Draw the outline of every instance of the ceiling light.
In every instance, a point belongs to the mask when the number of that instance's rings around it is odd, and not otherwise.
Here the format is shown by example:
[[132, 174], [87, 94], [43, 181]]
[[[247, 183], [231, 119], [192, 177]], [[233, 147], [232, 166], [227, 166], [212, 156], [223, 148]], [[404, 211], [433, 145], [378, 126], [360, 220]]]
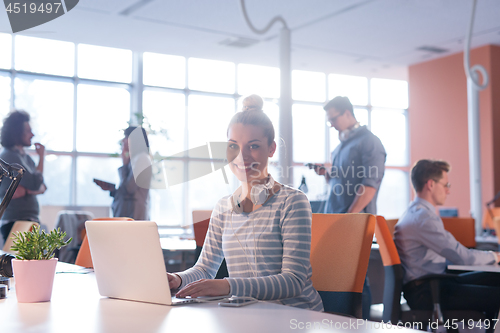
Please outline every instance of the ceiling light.
[[232, 47], [243, 48], [251, 46], [259, 42], [259, 40], [249, 38], [239, 37], [230, 37], [218, 43], [221, 45], [231, 46]]
[[448, 52], [449, 50], [437, 47], [431, 46], [420, 46], [422, 47], [418, 47], [417, 50], [422, 51], [423, 51], [434, 53], [438, 53], [436, 54]]

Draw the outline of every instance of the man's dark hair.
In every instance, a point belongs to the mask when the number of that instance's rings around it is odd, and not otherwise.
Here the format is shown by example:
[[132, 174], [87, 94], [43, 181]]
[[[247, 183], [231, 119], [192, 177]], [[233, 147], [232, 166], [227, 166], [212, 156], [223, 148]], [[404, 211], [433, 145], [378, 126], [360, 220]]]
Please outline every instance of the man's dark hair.
[[335, 108], [336, 109], [342, 113], [346, 111], [346, 110], [352, 112], [350, 113], [354, 115], [353, 108], [353, 106], [348, 97], [342, 96], [337, 96], [331, 100], [323, 107], [325, 111], [327, 111], [331, 108]]
[[430, 160], [424, 159], [416, 162], [411, 171], [411, 179], [413, 186], [417, 193], [422, 191], [426, 183], [431, 179], [437, 182], [442, 178], [444, 172], [449, 172], [450, 166], [448, 162], [440, 160]]
[[[133, 131], [139, 127], [136, 126], [129, 126], [128, 128], [124, 130], [124, 134], [127, 139]], [[149, 141], [147, 135], [147, 134], [144, 128], [140, 127], [142, 131], [146, 145], [149, 149]]]
[[22, 137], [24, 133], [24, 123], [30, 121], [30, 116], [27, 112], [20, 110], [11, 111], [3, 121], [3, 126], [1, 130], [0, 140], [2, 146], [6, 148], [10, 148], [16, 145], [22, 144]]

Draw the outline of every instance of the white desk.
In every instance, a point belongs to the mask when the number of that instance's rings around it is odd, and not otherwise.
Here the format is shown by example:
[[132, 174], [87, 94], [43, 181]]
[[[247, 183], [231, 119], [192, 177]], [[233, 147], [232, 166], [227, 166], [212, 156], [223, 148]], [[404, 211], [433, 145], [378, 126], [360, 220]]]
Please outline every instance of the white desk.
[[[379, 323], [363, 321], [340, 316], [289, 307], [271, 303], [261, 302], [240, 308], [220, 307], [216, 304], [192, 304], [172, 307], [168, 306], [104, 298], [99, 296], [94, 274], [56, 274], [51, 302], [37, 303], [17, 303], [14, 288], [9, 291], [7, 299], [0, 300], [0, 332], [5, 333], [95, 333], [146, 333], [173, 332], [222, 333], [236, 332], [240, 333], [287, 332], [310, 332], [314, 329], [305, 329], [305, 324], [317, 325], [317, 331], [348, 331], [380, 333], [382, 329]], [[416, 331], [392, 327], [400, 333]], [[138, 278], [137, 285], [141, 283]]]
[[474, 271], [478, 271], [491, 272], [500, 273], [500, 265], [449, 265], [446, 267], [450, 270]]

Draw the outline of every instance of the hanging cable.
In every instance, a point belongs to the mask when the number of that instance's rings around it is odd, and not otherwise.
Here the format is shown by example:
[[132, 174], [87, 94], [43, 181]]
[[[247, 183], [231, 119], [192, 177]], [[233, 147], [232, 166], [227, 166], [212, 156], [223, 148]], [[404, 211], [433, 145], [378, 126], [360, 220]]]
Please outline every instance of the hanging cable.
[[[466, 76], [471, 79], [474, 85], [478, 90], [482, 90], [486, 88], [489, 80], [488, 75], [484, 67], [480, 65], [475, 65], [472, 67], [470, 67], [470, 45], [472, 32], [474, 21], [476, 5], [477, 0], [473, 0], [471, 16], [470, 20], [469, 27], [466, 34], [466, 39], [464, 55], [464, 65]], [[473, 75], [473, 72], [478, 72], [482, 74], [483, 80], [482, 86], [479, 82], [479, 78], [477, 75]]]
[[275, 16], [268, 24], [265, 28], [261, 29], [257, 29], [251, 22], [248, 16], [245, 5], [245, 1], [244, 0], [240, 0], [240, 4], [243, 15], [247, 24], [252, 31], [257, 34], [264, 34], [272, 27], [275, 22], [281, 22], [284, 26], [284, 28], [288, 29], [288, 27], [284, 19], [280, 16]]
[[247, 13], [244, 0], [240, 0], [240, 5], [244, 19], [251, 30], [257, 34], [265, 34], [276, 22], [280, 22], [284, 25], [280, 30], [279, 36], [280, 58], [280, 97], [279, 126], [282, 130], [280, 132], [281, 139], [289, 144], [279, 147], [278, 154], [279, 167], [283, 169], [288, 171], [280, 174], [279, 181], [284, 184], [289, 185], [293, 184], [293, 170], [292, 166], [293, 158], [292, 109], [291, 69], [291, 32], [282, 16], [276, 16], [269, 22], [265, 28], [261, 29], [257, 29], [251, 22]]

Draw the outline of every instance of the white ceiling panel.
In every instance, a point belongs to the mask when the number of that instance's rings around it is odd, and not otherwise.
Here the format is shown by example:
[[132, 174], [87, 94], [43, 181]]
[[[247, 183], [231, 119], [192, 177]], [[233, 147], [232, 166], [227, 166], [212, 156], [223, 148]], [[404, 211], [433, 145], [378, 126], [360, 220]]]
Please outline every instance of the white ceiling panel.
[[[162, 1], [156, 0], [142, 7], [131, 15], [135, 17], [160, 21], [171, 24], [180, 25], [232, 34], [247, 35], [254, 35], [245, 22], [240, 7], [240, 0], [224, 0], [208, 1], [204, 0]], [[342, 10], [347, 7], [351, 7], [357, 4], [366, 2], [366, 0], [359, 0], [347, 2], [342, 0], [311, 0], [307, 1], [301, 0], [254, 0], [245, 2], [248, 15], [252, 23], [256, 28], [261, 29], [268, 25], [271, 19], [278, 15], [282, 16], [291, 29], [313, 22], [319, 18]], [[277, 32], [283, 26], [279, 23], [273, 26], [268, 35]]]
[[[333, 20], [320, 22], [315, 28], [301, 30], [294, 32], [294, 42], [304, 45], [317, 46], [322, 43], [333, 51], [349, 50], [351, 53], [364, 55], [368, 57], [383, 60], [397, 59], [401, 55], [412, 51], [417, 57], [420, 51], [415, 50], [421, 46], [439, 46], [446, 42], [465, 37], [471, 7], [469, 1], [453, 1], [454, 6], [443, 6], [451, 1], [443, 1], [440, 7], [426, 0], [418, 1], [384, 0], [370, 3]], [[489, 9], [484, 6], [478, 6], [476, 13], [475, 33], [496, 28], [500, 32], [500, 2], [492, 3]], [[328, 33], [315, 34], [310, 31], [317, 28]]]

